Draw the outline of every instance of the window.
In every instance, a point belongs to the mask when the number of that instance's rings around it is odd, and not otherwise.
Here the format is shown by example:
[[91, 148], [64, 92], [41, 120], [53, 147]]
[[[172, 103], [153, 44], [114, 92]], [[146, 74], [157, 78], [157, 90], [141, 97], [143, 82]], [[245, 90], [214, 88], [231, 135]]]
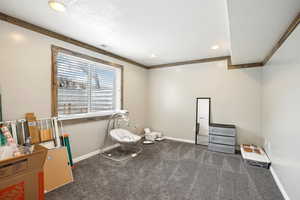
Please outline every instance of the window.
[[73, 52], [69, 50], [54, 46], [52, 46], [52, 114], [61, 118], [69, 119], [78, 118], [101, 116], [109, 115], [116, 110], [120, 110], [122, 106], [121, 100], [122, 94], [121, 83], [122, 85], [123, 67], [120, 65], [116, 64], [99, 59]]

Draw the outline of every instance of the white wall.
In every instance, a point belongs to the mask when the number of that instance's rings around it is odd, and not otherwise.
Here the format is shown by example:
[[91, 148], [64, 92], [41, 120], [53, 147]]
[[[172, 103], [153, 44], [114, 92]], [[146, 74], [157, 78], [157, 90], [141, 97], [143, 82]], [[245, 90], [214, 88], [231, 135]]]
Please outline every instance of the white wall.
[[265, 147], [272, 161], [272, 165], [275, 172], [279, 178], [290, 199], [295, 200], [300, 199], [299, 183], [300, 177], [300, 153], [299, 149], [300, 145], [300, 129], [299, 125], [300, 105], [300, 27], [298, 27], [271, 59], [269, 63], [263, 68], [263, 76], [262, 117], [262, 131], [265, 137]]
[[[33, 32], [5, 22], [0, 21], [0, 71], [1, 75], [0, 80], [0, 89], [2, 96], [2, 101], [4, 120], [23, 118], [26, 112], [35, 112], [38, 117], [49, 117], [51, 114], [51, 51], [50, 47], [52, 44], [103, 59], [124, 65], [124, 108], [129, 110], [132, 119], [138, 124], [139, 128], [144, 128], [146, 122], [147, 100], [146, 96], [148, 87], [147, 85], [148, 73], [145, 69], [98, 54], [64, 42]], [[76, 157], [99, 149], [102, 145], [107, 121], [103, 120], [77, 120], [66, 123], [65, 131], [71, 134], [71, 143], [74, 157]]]
[[261, 126], [261, 69], [259, 68], [232, 70], [227, 70], [227, 61], [220, 61], [218, 62], [205, 63], [150, 70], [149, 75], [149, 123], [153, 129], [161, 130], [166, 136], [190, 140], [194, 140], [194, 134], [196, 106], [196, 97], [211, 97], [211, 118], [213, 123], [229, 123], [237, 125], [238, 143], [247, 143], [262, 144], [262, 138], [260, 130]]

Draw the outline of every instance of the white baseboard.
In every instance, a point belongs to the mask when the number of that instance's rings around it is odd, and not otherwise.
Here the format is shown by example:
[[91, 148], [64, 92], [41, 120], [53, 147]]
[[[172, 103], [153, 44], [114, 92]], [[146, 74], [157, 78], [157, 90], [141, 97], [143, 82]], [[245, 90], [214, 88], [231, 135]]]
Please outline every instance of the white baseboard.
[[99, 149], [94, 151], [81, 156], [79, 156], [73, 159], [73, 163], [76, 163], [91, 157], [101, 153], [112, 149], [119, 146], [119, 144], [115, 144], [110, 146], [109, 146], [102, 149]]
[[102, 149], [101, 152], [105, 152], [120, 146], [120, 144], [118, 143], [116, 144], [114, 144], [109, 146]]
[[272, 175], [277, 185], [283, 196], [285, 200], [290, 200], [290, 199], [283, 186], [281, 183], [279, 178], [276, 173], [272, 167], [271, 165], [270, 170]]
[[175, 141], [188, 143], [195, 144], [195, 141], [183, 139], [171, 137], [164, 136], [166, 137], [164, 138]]
[[78, 162], [86, 159], [101, 153], [102, 152], [101, 149], [99, 149], [97, 150], [84, 155], [77, 157], [73, 159], [73, 163], [77, 163]]

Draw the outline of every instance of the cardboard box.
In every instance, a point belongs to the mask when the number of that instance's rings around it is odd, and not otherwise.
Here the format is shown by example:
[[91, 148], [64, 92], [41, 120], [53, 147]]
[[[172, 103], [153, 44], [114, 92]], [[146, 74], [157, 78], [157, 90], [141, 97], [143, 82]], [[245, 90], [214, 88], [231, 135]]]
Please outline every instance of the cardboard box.
[[68, 162], [68, 156], [66, 147], [62, 147], [58, 148], [48, 149], [46, 160], [44, 165], [45, 185], [45, 192], [48, 192], [67, 184], [73, 182], [73, 176], [71, 167]]
[[44, 182], [43, 167], [47, 153], [47, 149], [39, 145], [35, 145], [34, 149], [32, 153], [19, 156], [0, 161], [0, 200], [44, 200]]
[[31, 143], [34, 144], [40, 143], [40, 133], [39, 129], [37, 125], [37, 120], [34, 114], [35, 113], [26, 113], [25, 118], [26, 119], [28, 124], [29, 134], [31, 138]]

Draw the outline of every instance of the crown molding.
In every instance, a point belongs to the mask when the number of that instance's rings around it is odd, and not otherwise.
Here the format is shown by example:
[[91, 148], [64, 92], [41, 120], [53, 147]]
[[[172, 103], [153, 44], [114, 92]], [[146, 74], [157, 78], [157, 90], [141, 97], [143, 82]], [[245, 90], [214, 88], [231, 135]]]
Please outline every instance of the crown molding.
[[275, 53], [282, 45], [291, 34], [296, 28], [299, 25], [300, 21], [300, 11], [297, 16], [296, 16], [292, 22], [288, 27], [287, 29], [276, 44], [274, 46], [262, 62], [264, 66], [267, 62], [268, 62]]
[[229, 70], [236, 69], [240, 69], [258, 67], [262, 67], [267, 64], [267, 63], [275, 53], [292, 33], [300, 23], [300, 11], [288, 27], [287, 29], [276, 44], [274, 46], [264, 59], [263, 61], [259, 62], [251, 63], [239, 64], [235, 64], [233, 65], [231, 61], [231, 56], [207, 58], [196, 60], [186, 61], [171, 63], [156, 65], [148, 66], [148, 69], [154, 69], [168, 67], [175, 67], [173, 66], [192, 64], [198, 63], [211, 62], [216, 61], [223, 60], [227, 59], [228, 67]]
[[231, 57], [229, 56], [222, 56], [220, 57], [216, 57], [206, 58], [194, 60], [178, 62], [163, 64], [157, 65], [153, 65], [149, 66], [149, 69], [153, 69], [169, 67], [173, 67], [182, 65], [186, 65], [200, 63], [213, 62], [217, 61], [226, 60]]
[[228, 61], [228, 70], [234, 69], [238, 69], [258, 67], [262, 67], [267, 64], [267, 63], [275, 53], [292, 33], [300, 23], [300, 11], [288, 27], [284, 33], [264, 59], [263, 61], [254, 63], [236, 64], [232, 65], [231, 60], [231, 56], [225, 56], [217, 57], [205, 58], [194, 60], [184, 61], [178, 62], [147, 66], [127, 58], [102, 49], [94, 46], [69, 37], [44, 28], [27, 22], [22, 20], [5, 14], [0, 12], [0, 20], [22, 27], [27, 29], [50, 37], [72, 44], [95, 52], [104, 55], [123, 61], [129, 63], [136, 65], [145, 69], [155, 69], [169, 67], [173, 67], [182, 65], [186, 65], [199, 63], [212, 62], [224, 60]]
[[144, 65], [127, 58], [118, 55], [100, 48], [88, 44], [72, 38], [55, 32], [36, 25], [30, 23], [14, 17], [5, 14], [0, 12], [0, 20], [16, 25], [35, 32], [54, 38], [74, 45], [93, 51], [97, 53], [111, 57], [129, 63], [136, 65], [143, 68], [148, 68]]

